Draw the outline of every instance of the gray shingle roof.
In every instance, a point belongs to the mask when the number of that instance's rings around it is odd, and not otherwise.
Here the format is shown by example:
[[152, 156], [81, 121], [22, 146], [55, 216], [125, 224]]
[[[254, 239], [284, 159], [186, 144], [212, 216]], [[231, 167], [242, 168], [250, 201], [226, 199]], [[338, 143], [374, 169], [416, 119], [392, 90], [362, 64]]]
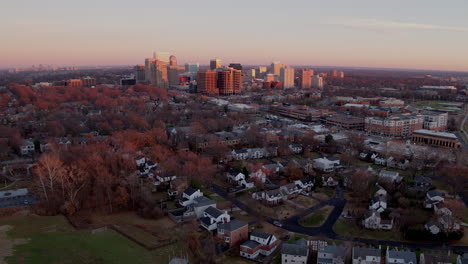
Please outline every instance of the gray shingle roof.
[[208, 207], [205, 211], [205, 213], [206, 213], [211, 216], [215, 218], [216, 218], [222, 215], [224, 212], [212, 206]]
[[272, 235], [264, 232], [263, 232], [255, 230], [253, 232], [252, 230], [251, 236], [253, 236], [258, 237], [263, 239], [267, 239]]
[[389, 249], [388, 252], [387, 256], [390, 258], [401, 259], [403, 259], [405, 263], [412, 263], [417, 264], [416, 254], [413, 252], [409, 250], [403, 250], [393, 249]]
[[218, 229], [222, 229], [230, 232], [241, 228], [245, 226], [248, 226], [248, 223], [236, 220], [231, 220], [230, 222], [226, 223], [224, 223], [218, 224]]
[[241, 246], [247, 247], [253, 249], [259, 246], [260, 244], [258, 242], [251, 240], [247, 240], [249, 241], [244, 242]]
[[304, 256], [308, 256], [308, 248], [307, 246], [292, 244], [283, 244], [282, 248], [281, 253], [287, 255]]
[[342, 246], [334, 245], [329, 245], [319, 249], [320, 254], [321, 253], [327, 253], [331, 254], [335, 257], [341, 256], [344, 259], [346, 251], [346, 247]]
[[186, 194], [190, 196], [191, 195], [198, 191], [197, 189], [189, 188], [188, 188], [183, 192]]
[[371, 256], [380, 257], [381, 255], [380, 249], [376, 248], [358, 247], [353, 247], [353, 257], [354, 259], [358, 259], [359, 258], [364, 259], [368, 256]]

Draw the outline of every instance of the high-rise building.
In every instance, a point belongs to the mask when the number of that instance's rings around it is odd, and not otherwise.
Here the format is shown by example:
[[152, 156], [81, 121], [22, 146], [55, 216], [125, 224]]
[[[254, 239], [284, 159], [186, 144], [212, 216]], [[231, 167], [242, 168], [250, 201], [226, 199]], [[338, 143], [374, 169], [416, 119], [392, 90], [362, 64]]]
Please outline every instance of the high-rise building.
[[173, 86], [178, 85], [180, 84], [179, 79], [179, 75], [180, 71], [178, 66], [174, 65], [169, 65], [167, 66], [167, 70], [169, 86]]
[[214, 60], [210, 60], [210, 69], [213, 70], [214, 70], [221, 67], [221, 60], [219, 59], [212, 59]]
[[217, 87], [217, 73], [216, 71], [208, 70], [202, 70], [197, 72], [197, 92], [199, 93], [211, 95], [218, 95], [219, 91]]
[[284, 67], [280, 69], [280, 80], [283, 84], [283, 87], [286, 88], [294, 88], [294, 68], [290, 67]]
[[168, 88], [168, 83], [169, 85], [168, 78], [167, 63], [159, 60], [157, 60], [152, 63], [151, 64], [151, 80], [150, 78], [151, 85], [162, 88]]
[[169, 57], [169, 65], [172, 66], [177, 66], [177, 60], [176, 56], [172, 55]]
[[299, 87], [303, 89], [307, 89], [311, 88], [312, 84], [312, 77], [314, 73], [315, 72], [311, 69], [301, 69], [299, 73]]
[[271, 82], [276, 81], [276, 77], [275, 75], [270, 73], [271, 74], [266, 74], [264, 80], [266, 82]]
[[96, 79], [89, 76], [87, 76], [81, 79], [83, 84], [83, 86], [88, 87], [96, 86]]
[[167, 52], [155, 52], [154, 54], [154, 58], [158, 60], [166, 63], [170, 63], [170, 54]]
[[263, 79], [264, 79], [266, 74], [267, 74], [267, 67], [265, 66], [260, 66], [256, 71], [256, 78]]
[[329, 73], [329, 74], [328, 76], [332, 78], [336, 78], [339, 77], [338, 72], [336, 69], [332, 69]]
[[146, 76], [145, 66], [143, 65], [136, 65], [134, 68], [134, 73], [136, 81], [137, 82], [142, 82], [146, 80], [145, 74]]
[[243, 73], [243, 81], [245, 82], [249, 82], [254, 80], [256, 76], [256, 70], [254, 69], [247, 69], [249, 70], [244, 70]]
[[228, 67], [236, 69], [237, 70], [241, 70], [243, 69], [241, 64], [239, 63], [232, 63], [228, 65], [230, 66]]
[[324, 84], [323, 79], [323, 78], [318, 75], [317, 75], [313, 77], [312, 78], [312, 87], [315, 88], [319, 89], [323, 89]]
[[270, 73], [278, 76], [280, 75], [281, 68], [284, 68], [286, 65], [284, 63], [278, 62], [272, 62], [271, 65], [270, 69]]
[[236, 94], [240, 93], [242, 86], [242, 71], [237, 70], [232, 68], [218, 68], [217, 73], [217, 87], [219, 90], [219, 94], [222, 95], [229, 95]]
[[197, 73], [199, 70], [199, 64], [197, 63], [192, 64], [186, 63], [185, 66], [185, 71], [188, 72], [193, 73]]
[[154, 58], [146, 58], [145, 61], [145, 79], [146, 81], [151, 83], [151, 65], [157, 60]]

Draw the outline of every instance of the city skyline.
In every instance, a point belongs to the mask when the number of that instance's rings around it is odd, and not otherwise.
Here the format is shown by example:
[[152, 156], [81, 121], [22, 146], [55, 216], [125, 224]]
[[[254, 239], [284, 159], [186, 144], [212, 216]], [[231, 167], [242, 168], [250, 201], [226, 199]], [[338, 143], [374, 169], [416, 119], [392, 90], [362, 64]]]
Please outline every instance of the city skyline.
[[139, 0], [131, 6], [122, 1], [113, 1], [113, 6], [109, 9], [109, 0], [91, 4], [86, 1], [74, 4], [53, 0], [46, 1], [46, 5], [27, 0], [6, 3], [0, 12], [1, 27], [6, 37], [0, 50], [0, 68], [26, 66], [37, 64], [74, 65], [124, 65], [141, 64], [141, 60], [156, 51], [167, 51], [177, 56], [179, 64], [192, 63], [208, 64], [211, 58], [219, 58], [225, 63], [239, 62], [245, 65], [267, 65], [273, 61], [281, 61], [288, 65], [312, 65], [329, 66], [468, 71], [468, 19], [465, 14], [468, 9], [468, 3], [461, 1], [452, 1], [448, 4], [437, 1], [393, 1], [389, 3], [376, 3], [368, 0], [350, 3], [343, 1], [297, 1], [285, 3], [280, 1], [257, 1], [253, 3], [241, 0], [234, 3], [220, 3], [209, 0], [205, 1], [179, 3]]

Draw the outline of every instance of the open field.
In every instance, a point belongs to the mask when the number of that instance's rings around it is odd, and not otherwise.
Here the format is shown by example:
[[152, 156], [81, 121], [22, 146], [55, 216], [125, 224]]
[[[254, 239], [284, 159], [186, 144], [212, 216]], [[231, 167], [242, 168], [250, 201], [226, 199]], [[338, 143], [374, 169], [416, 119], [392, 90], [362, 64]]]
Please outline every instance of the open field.
[[419, 101], [409, 104], [414, 107], [421, 108], [426, 107], [430, 107], [436, 109], [450, 109], [451, 107], [460, 108], [463, 104], [458, 102], [454, 102], [438, 101]]
[[299, 208], [298, 208], [290, 203], [284, 203], [274, 206], [270, 206], [262, 203], [251, 198], [250, 194], [244, 194], [238, 199], [247, 204], [261, 215], [271, 218], [280, 219], [284, 219], [294, 215], [300, 212]]
[[330, 213], [333, 209], [333, 206], [328, 205], [323, 207], [319, 210], [314, 212], [300, 219], [299, 222], [302, 225], [308, 227], [316, 227], [322, 225], [323, 223], [327, 218]]
[[168, 256], [170, 252], [180, 252], [182, 249], [182, 244], [177, 243], [167, 247], [152, 251], [147, 250], [112, 230], [108, 229], [93, 233], [90, 231], [76, 231], [70, 226], [65, 218], [61, 216], [54, 216], [52, 217], [11, 217], [0, 220], [0, 226], [10, 226], [12, 229], [6, 232], [8, 240], [23, 239], [23, 243], [16, 244], [14, 247], [14, 254], [6, 258], [7, 263], [88, 263], [92, 264], [97, 263], [163, 263], [168, 261]]

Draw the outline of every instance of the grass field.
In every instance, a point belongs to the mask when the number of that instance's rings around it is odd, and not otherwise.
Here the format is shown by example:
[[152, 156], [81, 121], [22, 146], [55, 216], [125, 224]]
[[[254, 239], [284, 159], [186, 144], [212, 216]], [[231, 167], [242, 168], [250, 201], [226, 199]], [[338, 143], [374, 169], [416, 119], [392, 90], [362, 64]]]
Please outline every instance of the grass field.
[[333, 208], [334, 207], [326, 205], [328, 206], [325, 206], [319, 210], [308, 215], [300, 219], [299, 222], [302, 226], [311, 227], [316, 227], [322, 225], [330, 213], [333, 209]]
[[84, 263], [88, 264], [101, 263], [167, 263], [169, 254], [173, 254], [182, 250], [182, 244], [175, 244], [153, 251], [149, 251], [131, 241], [114, 231], [110, 230], [106, 230], [95, 233], [88, 231], [76, 231], [70, 226], [64, 217], [60, 216], [52, 217], [28, 217], [12, 218], [0, 220], [0, 226], [9, 226], [13, 228], [7, 232], [7, 239], [24, 239], [25, 242], [14, 246], [14, 251], [12, 255], [6, 258], [7, 263], [47, 263], [51, 264], [60, 263]]

